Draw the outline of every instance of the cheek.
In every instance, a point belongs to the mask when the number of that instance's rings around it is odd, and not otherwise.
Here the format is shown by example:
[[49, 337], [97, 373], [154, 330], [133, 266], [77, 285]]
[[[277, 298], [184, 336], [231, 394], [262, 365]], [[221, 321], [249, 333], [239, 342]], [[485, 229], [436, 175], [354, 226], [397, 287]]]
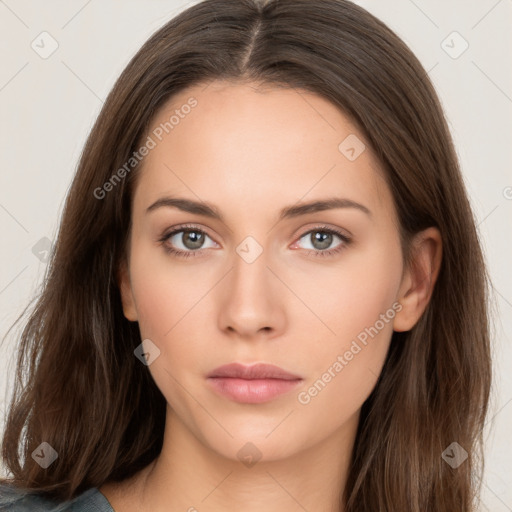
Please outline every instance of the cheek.
[[[308, 426], [316, 440], [320, 440], [330, 435], [357, 416], [363, 404], [375, 387], [385, 355], [385, 351], [363, 348], [359, 353], [354, 355], [352, 360], [336, 366], [334, 357], [329, 366], [325, 367], [323, 372], [297, 395], [298, 414]], [[379, 342], [382, 346], [389, 345], [387, 341], [382, 338]], [[311, 422], [315, 427], [311, 429]]]
[[[308, 344], [310, 377], [303, 389], [302, 397], [298, 395], [298, 402], [316, 416], [332, 425], [337, 422], [328, 412], [337, 407], [345, 418], [356, 412], [371, 393], [382, 370], [393, 332], [393, 320], [400, 305], [395, 301], [402, 271], [400, 243], [391, 244], [384, 239], [367, 250], [348, 253], [336, 270], [323, 268], [324, 277], [317, 271], [309, 286], [308, 304], [323, 322], [315, 322], [316, 337], [310, 327], [305, 329], [316, 342]], [[319, 282], [327, 283], [321, 288], [317, 287]], [[322, 336], [317, 334], [321, 328]]]
[[179, 306], [178, 300], [163, 277], [150, 270], [144, 270], [137, 277], [132, 277], [132, 285], [134, 292], [141, 335], [145, 338], [157, 338], [162, 339], [165, 335], [173, 326], [175, 322], [174, 318], [169, 315], [169, 311], [175, 311]]
[[351, 277], [354, 281], [346, 280], [346, 295], [340, 296], [337, 306], [327, 313], [323, 310], [337, 336], [327, 336], [310, 347], [310, 377], [296, 398], [306, 417], [315, 418], [315, 422], [323, 426], [321, 430], [325, 435], [342, 425], [357, 413], [374, 388], [380, 375], [389, 347], [393, 331], [393, 319], [396, 313], [396, 305], [393, 301], [393, 288], [387, 280], [366, 280], [367, 273], [360, 276], [362, 281], [373, 286], [365, 288], [357, 285], [356, 275]]
[[209, 289], [207, 276], [202, 277], [192, 270], [187, 270], [186, 263], [177, 262], [160, 247], [138, 247], [132, 252], [131, 265], [131, 272], [132, 286], [142, 335], [149, 338], [154, 337], [164, 341], [172, 336], [174, 330], [179, 327], [194, 306]]
[[[364, 250], [348, 250], [336, 265], [326, 266], [319, 265], [313, 272], [303, 272], [300, 279], [290, 274], [290, 279], [294, 279], [297, 285], [295, 290], [300, 290], [298, 295], [305, 298], [305, 302], [319, 320], [315, 324], [317, 333], [320, 332], [327, 343], [328, 351], [341, 349], [362, 332], [378, 323], [378, 329], [390, 334], [392, 330], [392, 321], [385, 322], [385, 327], [379, 320], [383, 314], [394, 317], [395, 312], [392, 308], [399, 288], [402, 269], [401, 262], [401, 253], [399, 245], [381, 242]], [[297, 322], [304, 322], [304, 316], [298, 318]]]
[[150, 339], [160, 350], [159, 356], [149, 367], [153, 379], [168, 401], [179, 409], [186, 401], [182, 388], [193, 389], [195, 375], [204, 371], [201, 365], [205, 352], [204, 321], [204, 307], [208, 300], [203, 300], [215, 281], [186, 268], [182, 263], [175, 262], [161, 249], [139, 247], [132, 252], [131, 265], [132, 288], [135, 298], [141, 339]]
[[160, 349], [160, 354], [148, 367], [153, 379], [169, 404], [186, 416], [188, 395], [182, 389], [194, 389], [194, 383], [189, 370], [195, 367], [200, 351], [198, 344], [199, 337], [196, 328], [191, 328], [190, 321], [195, 315], [194, 306], [206, 291], [199, 281], [194, 282], [194, 276], [183, 271], [179, 264], [174, 264], [162, 249], [138, 247], [132, 252], [131, 263], [131, 273], [132, 287], [136, 304], [141, 339], [149, 339]]

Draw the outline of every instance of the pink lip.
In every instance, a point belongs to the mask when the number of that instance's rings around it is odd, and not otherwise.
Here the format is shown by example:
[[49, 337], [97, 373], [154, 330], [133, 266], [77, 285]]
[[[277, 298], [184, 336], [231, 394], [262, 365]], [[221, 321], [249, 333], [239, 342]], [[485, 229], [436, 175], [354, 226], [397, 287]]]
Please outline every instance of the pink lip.
[[262, 364], [257, 364], [250, 366], [243, 365], [238, 363], [231, 363], [233, 364], [224, 365], [216, 369], [209, 374], [207, 379], [215, 391], [237, 402], [244, 403], [261, 403], [269, 401], [276, 397], [293, 389], [303, 380], [300, 376], [294, 375], [274, 365]]

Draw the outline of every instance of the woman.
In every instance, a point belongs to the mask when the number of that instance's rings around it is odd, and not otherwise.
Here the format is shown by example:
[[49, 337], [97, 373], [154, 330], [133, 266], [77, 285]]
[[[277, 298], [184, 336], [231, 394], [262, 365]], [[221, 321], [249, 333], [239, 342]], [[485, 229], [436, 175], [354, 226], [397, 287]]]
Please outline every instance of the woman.
[[[29, 368], [27, 383], [18, 377], [3, 440], [3, 460], [14, 476], [3, 484], [4, 504], [65, 511], [74, 498], [77, 510], [131, 511], [160, 510], [266, 510], [464, 512], [476, 509], [482, 457], [482, 431], [487, 411], [491, 374], [487, 305], [487, 274], [469, 203], [443, 112], [424, 68], [400, 39], [367, 11], [345, 0], [236, 0], [206, 0], [184, 11], [154, 34], [127, 66], [109, 96], [88, 139], [68, 197], [45, 288], [22, 334], [19, 366]], [[17, 449], [26, 434], [22, 463]]]

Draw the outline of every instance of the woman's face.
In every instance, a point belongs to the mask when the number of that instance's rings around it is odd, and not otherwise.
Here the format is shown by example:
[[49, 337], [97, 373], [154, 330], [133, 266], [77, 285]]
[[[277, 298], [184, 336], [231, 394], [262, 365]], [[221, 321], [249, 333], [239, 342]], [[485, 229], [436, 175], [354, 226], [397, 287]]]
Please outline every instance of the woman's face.
[[[148, 150], [134, 195], [128, 271], [121, 278], [124, 313], [129, 320], [138, 321], [148, 358], [150, 372], [167, 401], [169, 414], [206, 446], [229, 459], [240, 458], [239, 450], [250, 441], [266, 460], [277, 460], [354, 429], [362, 405], [373, 389], [381, 371], [401, 307], [398, 301], [406, 285], [394, 203], [378, 164], [360, 132], [333, 104], [309, 92], [216, 82], [184, 90], [159, 112], [149, 131]], [[217, 367], [234, 362], [244, 365], [273, 364], [298, 377], [299, 381], [219, 379], [208, 378]], [[181, 199], [183, 208], [172, 205], [167, 199]], [[326, 201], [340, 201], [327, 208], [320, 207]]]

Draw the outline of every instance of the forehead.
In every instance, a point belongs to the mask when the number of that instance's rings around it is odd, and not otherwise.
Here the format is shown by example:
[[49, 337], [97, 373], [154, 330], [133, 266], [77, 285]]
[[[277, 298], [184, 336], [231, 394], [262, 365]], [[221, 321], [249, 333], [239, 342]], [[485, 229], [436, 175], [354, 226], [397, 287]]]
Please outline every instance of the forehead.
[[331, 102], [313, 93], [292, 88], [262, 87], [254, 83], [243, 84], [221, 81], [216, 81], [183, 90], [164, 105], [153, 119], [147, 135], [154, 140], [154, 147], [144, 159], [134, 203], [158, 200], [158, 195], [181, 192], [219, 204], [228, 200], [232, 207], [239, 203], [247, 210], [255, 200], [286, 204], [336, 193], [361, 202], [376, 202], [383, 208], [389, 208], [391, 199], [379, 165], [363, 136], [354, 124]]

